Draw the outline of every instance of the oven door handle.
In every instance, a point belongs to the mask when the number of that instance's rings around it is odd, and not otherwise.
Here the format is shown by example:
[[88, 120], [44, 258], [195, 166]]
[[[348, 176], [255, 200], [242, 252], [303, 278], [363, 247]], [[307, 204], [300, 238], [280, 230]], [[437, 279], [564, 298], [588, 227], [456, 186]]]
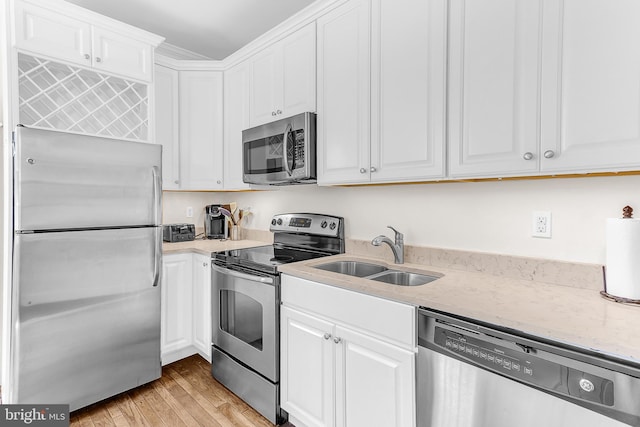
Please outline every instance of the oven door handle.
[[216, 265], [212, 263], [211, 266], [212, 270], [219, 272], [219, 273], [228, 275], [234, 277], [256, 282], [264, 283], [269, 284], [273, 284], [273, 278], [248, 274], [226, 268], [221, 267]]

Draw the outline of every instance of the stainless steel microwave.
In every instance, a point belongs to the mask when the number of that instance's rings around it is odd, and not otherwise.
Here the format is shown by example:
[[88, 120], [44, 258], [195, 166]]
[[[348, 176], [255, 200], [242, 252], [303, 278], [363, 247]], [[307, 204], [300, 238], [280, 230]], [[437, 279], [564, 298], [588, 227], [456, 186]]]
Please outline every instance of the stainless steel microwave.
[[307, 112], [252, 128], [243, 131], [243, 181], [248, 184], [261, 185], [281, 185], [316, 182], [316, 117], [314, 113]]

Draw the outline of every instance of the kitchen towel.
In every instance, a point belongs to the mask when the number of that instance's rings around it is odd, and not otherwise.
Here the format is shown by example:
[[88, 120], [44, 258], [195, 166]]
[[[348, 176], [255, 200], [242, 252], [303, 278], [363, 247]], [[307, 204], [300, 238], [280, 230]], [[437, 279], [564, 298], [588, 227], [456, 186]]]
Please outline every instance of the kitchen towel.
[[606, 237], [606, 291], [609, 295], [636, 300], [640, 300], [640, 219], [624, 218], [607, 218]]

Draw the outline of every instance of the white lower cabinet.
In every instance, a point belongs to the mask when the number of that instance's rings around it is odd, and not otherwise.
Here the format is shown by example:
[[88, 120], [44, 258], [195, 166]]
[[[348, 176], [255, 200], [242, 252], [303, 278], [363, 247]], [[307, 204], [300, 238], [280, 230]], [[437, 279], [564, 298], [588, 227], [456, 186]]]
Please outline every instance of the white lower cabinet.
[[192, 327], [191, 317], [192, 299], [192, 254], [177, 254], [163, 257], [163, 270], [161, 286], [161, 359], [164, 365], [187, 356], [191, 345]]
[[[296, 426], [338, 426], [353, 427], [378, 425], [403, 427], [415, 426], [415, 338], [410, 336], [415, 330], [415, 311], [413, 307], [289, 276], [283, 275], [282, 286], [281, 331], [281, 405], [288, 413]], [[393, 330], [401, 331], [395, 337]]]
[[163, 256], [163, 268], [161, 296], [161, 363], [165, 365], [197, 353], [210, 361], [211, 310], [210, 297], [211, 276], [210, 271], [210, 257], [198, 254], [184, 253]]
[[197, 254], [193, 254], [193, 337], [193, 344], [199, 353], [209, 361], [211, 360], [211, 277], [210, 256]]

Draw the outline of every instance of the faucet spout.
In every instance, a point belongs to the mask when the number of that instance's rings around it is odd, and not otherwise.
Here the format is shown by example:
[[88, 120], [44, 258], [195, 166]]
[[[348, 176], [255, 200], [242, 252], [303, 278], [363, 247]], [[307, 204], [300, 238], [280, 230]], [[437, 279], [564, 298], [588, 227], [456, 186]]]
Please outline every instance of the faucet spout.
[[391, 249], [393, 253], [394, 257], [394, 262], [397, 264], [404, 264], [404, 249], [403, 234], [399, 232], [389, 225], [388, 227], [394, 231], [395, 235], [395, 242], [388, 237], [384, 235], [380, 235], [374, 238], [370, 243], [374, 246], [379, 246], [383, 243], [387, 244]]

